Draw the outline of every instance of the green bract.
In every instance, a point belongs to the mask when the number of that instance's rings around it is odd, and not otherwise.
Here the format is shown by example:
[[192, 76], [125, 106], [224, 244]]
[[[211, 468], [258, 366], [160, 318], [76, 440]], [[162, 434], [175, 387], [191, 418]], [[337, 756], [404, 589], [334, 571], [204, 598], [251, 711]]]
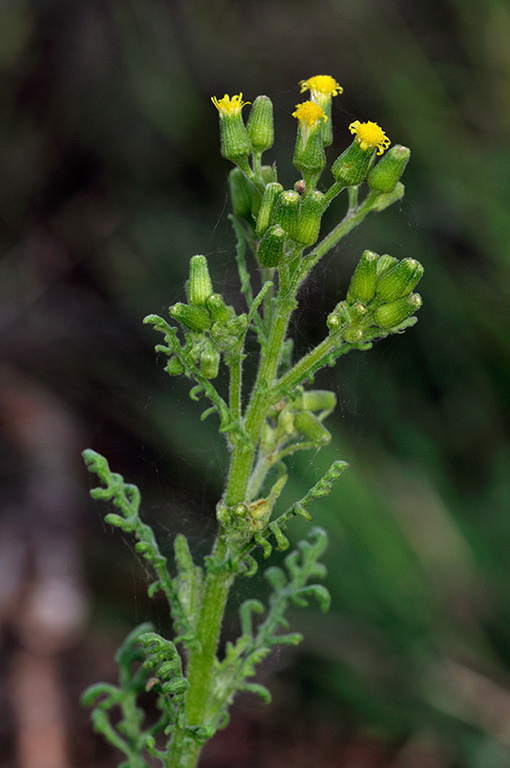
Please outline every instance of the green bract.
[[[101, 683], [90, 687], [82, 699], [93, 711], [94, 727], [123, 754], [123, 765], [135, 768], [159, 764], [169, 768], [195, 768], [202, 745], [227, 723], [229, 706], [238, 691], [250, 691], [270, 701], [269, 689], [254, 680], [257, 665], [278, 645], [300, 643], [300, 634], [279, 631], [287, 626], [286, 612], [290, 605], [305, 606], [312, 597], [326, 611], [330, 595], [320, 581], [326, 573], [320, 559], [327, 542], [326, 532], [316, 526], [285, 559], [282, 566], [266, 568], [264, 575], [272, 590], [267, 605], [249, 598], [239, 607], [240, 636], [218, 653], [218, 642], [226, 604], [234, 580], [255, 575], [258, 565], [252, 550], [259, 548], [264, 559], [289, 547], [286, 528], [295, 515], [310, 521], [309, 505], [330, 493], [348, 465], [339, 459], [301, 498], [282, 504], [281, 493], [287, 480], [284, 460], [297, 451], [321, 449], [332, 437], [324, 422], [337, 405], [334, 392], [309, 387], [318, 372], [352, 350], [367, 351], [375, 341], [412, 325], [422, 298], [413, 291], [424, 270], [416, 260], [364, 251], [352, 277], [347, 294], [324, 319], [324, 339], [301, 358], [293, 360], [289, 328], [300, 288], [319, 261], [370, 214], [383, 210], [404, 195], [399, 179], [410, 151], [397, 145], [370, 170], [373, 160], [387, 149], [390, 140], [376, 123], [354, 121], [348, 128], [356, 137], [333, 164], [334, 183], [323, 192], [315, 190], [326, 162], [324, 145], [331, 143], [331, 100], [343, 91], [334, 78], [320, 74], [300, 83], [313, 99], [296, 106], [298, 125], [293, 161], [302, 176], [285, 192], [274, 165], [262, 165], [261, 154], [273, 144], [272, 103], [266, 95], [255, 98], [246, 128], [242, 119], [243, 95], [212, 100], [219, 112], [222, 155], [237, 165], [229, 174], [236, 242], [235, 253], [241, 296], [231, 305], [213, 288], [214, 259], [199, 255], [191, 257], [185, 302], [177, 302], [168, 311], [177, 326], [154, 314], [144, 319], [164, 337], [155, 349], [166, 356], [166, 370], [171, 376], [184, 375], [193, 383], [190, 397], [208, 402], [200, 418], [216, 415], [220, 434], [228, 443], [230, 462], [222, 496], [216, 504], [217, 534], [209, 555], [197, 564], [182, 533], [175, 531], [173, 567], [167, 561], [150, 526], [141, 518], [139, 489], [111, 471], [106, 458], [88, 449], [83, 458], [101, 482], [91, 495], [114, 506], [104, 519], [135, 539], [135, 549], [155, 574], [148, 593], [160, 592], [167, 601], [174, 632], [172, 641], [156, 633], [150, 625], [141, 625], [128, 636], [118, 653], [119, 684]], [[347, 186], [348, 210], [330, 231], [321, 234], [323, 213]], [[255, 381], [246, 388], [243, 367], [247, 334], [253, 334], [259, 349]], [[140, 698], [148, 688], [155, 697], [160, 719], [146, 721]], [[368, 188], [358, 189], [368, 176]]]

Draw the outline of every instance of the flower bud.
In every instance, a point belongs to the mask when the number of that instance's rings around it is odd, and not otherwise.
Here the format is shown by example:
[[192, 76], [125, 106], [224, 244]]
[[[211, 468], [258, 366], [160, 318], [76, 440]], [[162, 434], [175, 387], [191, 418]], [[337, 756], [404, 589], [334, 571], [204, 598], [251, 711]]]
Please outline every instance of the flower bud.
[[331, 433], [327, 430], [319, 419], [314, 414], [309, 411], [303, 410], [295, 413], [294, 418], [294, 423], [295, 429], [313, 442], [317, 446], [323, 446], [328, 444], [331, 439]]
[[190, 304], [200, 307], [205, 306], [207, 300], [213, 292], [206, 257], [202, 255], [194, 255], [190, 261], [190, 274], [189, 279], [186, 284], [187, 297]]
[[419, 281], [423, 274], [424, 270], [421, 264], [415, 259], [407, 258], [399, 262], [393, 267], [383, 274], [377, 283], [376, 292], [379, 298], [388, 303], [394, 301], [411, 293]]
[[386, 272], [398, 263], [398, 259], [387, 254], [383, 254], [379, 259], [377, 265], [377, 277], [378, 279]]
[[[261, 205], [262, 199], [262, 194], [254, 185], [253, 190], [251, 206], [251, 213], [253, 218], [257, 219]], [[261, 167], [262, 179], [265, 185], [270, 183], [276, 181], [276, 172], [274, 167], [265, 165]]]
[[266, 184], [277, 181], [276, 163], [272, 165], [261, 165], [261, 171], [262, 177], [264, 184]]
[[277, 200], [274, 211], [274, 221], [282, 227], [293, 240], [297, 239], [300, 197], [298, 193], [293, 190], [288, 190], [281, 193]]
[[344, 337], [345, 341], [349, 343], [357, 343], [363, 340], [363, 332], [361, 328], [357, 327], [353, 327], [346, 330]]
[[262, 95], [256, 98], [252, 106], [247, 123], [247, 131], [254, 151], [261, 152], [269, 148], [273, 145], [274, 138], [273, 115], [273, 106], [271, 100], [268, 96]]
[[412, 294], [391, 303], [385, 304], [377, 308], [374, 313], [374, 317], [377, 324], [384, 329], [389, 329], [398, 326], [415, 313], [422, 306], [422, 300], [419, 294]]
[[179, 302], [169, 308], [170, 315], [176, 319], [192, 331], [196, 332], [200, 332], [210, 328], [211, 322], [209, 312], [203, 307], [189, 305]]
[[329, 330], [333, 333], [351, 324], [351, 320], [346, 302], [341, 301], [329, 315], [327, 319], [327, 323]]
[[367, 178], [368, 183], [371, 189], [383, 193], [388, 193], [392, 192], [400, 178], [406, 166], [410, 156], [410, 149], [401, 145], [394, 145], [375, 166], [370, 171]]
[[366, 306], [362, 302], [358, 302], [348, 308], [349, 316], [352, 324], [356, 324], [363, 320], [368, 311]]
[[357, 303], [349, 307], [348, 311], [351, 322], [351, 324], [344, 333], [344, 339], [350, 343], [355, 343], [361, 341], [363, 337], [363, 330], [361, 326], [362, 322], [367, 314], [367, 308], [363, 303], [357, 302]]
[[214, 379], [218, 375], [220, 359], [220, 353], [212, 347], [208, 349], [201, 354], [200, 363], [201, 370], [206, 379]]
[[213, 322], [217, 322], [224, 323], [229, 320], [230, 314], [222, 296], [217, 293], [213, 293], [208, 298], [206, 302], [206, 306], [210, 313]]
[[242, 118], [241, 110], [246, 102], [242, 102], [242, 93], [231, 98], [226, 94], [220, 101], [215, 97], [211, 98], [219, 113], [220, 124], [221, 152], [222, 156], [235, 163], [240, 164], [246, 162], [248, 155], [252, 152], [251, 142]]
[[285, 254], [285, 245], [287, 236], [283, 228], [279, 225], [272, 225], [266, 232], [262, 238], [256, 255], [259, 262], [262, 266], [273, 268], [278, 266], [284, 258]]
[[322, 171], [326, 163], [326, 159], [320, 126], [318, 130], [310, 135], [305, 145], [298, 129], [298, 135], [293, 160], [293, 164], [303, 175], [318, 174]]
[[299, 401], [302, 409], [309, 411], [330, 411], [335, 408], [337, 400], [335, 393], [327, 390], [309, 390], [303, 392]]
[[327, 116], [319, 105], [312, 101], [307, 101], [296, 106], [296, 110], [293, 114], [299, 122], [293, 161], [294, 166], [302, 172], [303, 176], [320, 173], [325, 166], [326, 160], [321, 130], [322, 122], [327, 120]]
[[376, 288], [376, 277], [377, 265], [379, 258], [378, 254], [366, 249], [362, 256], [351, 279], [348, 291], [347, 298], [348, 302], [368, 302], [374, 297]]
[[324, 195], [318, 191], [311, 191], [300, 201], [299, 210], [299, 215], [295, 240], [306, 247], [314, 244], [318, 237], [320, 229], [322, 216], [324, 209]]
[[260, 208], [258, 215], [256, 229], [257, 233], [261, 238], [270, 225], [277, 200], [283, 190], [283, 186], [277, 182], [271, 182], [266, 185], [264, 191]]
[[250, 214], [251, 210], [254, 186], [245, 175], [240, 168], [236, 167], [229, 172], [229, 184], [233, 211], [236, 216], [243, 218]]
[[337, 181], [345, 186], [356, 186], [362, 183], [365, 179], [367, 175], [370, 163], [375, 153], [375, 148], [369, 147], [366, 149], [362, 149], [357, 138], [352, 143], [337, 159], [334, 163], [331, 169], [333, 175]]

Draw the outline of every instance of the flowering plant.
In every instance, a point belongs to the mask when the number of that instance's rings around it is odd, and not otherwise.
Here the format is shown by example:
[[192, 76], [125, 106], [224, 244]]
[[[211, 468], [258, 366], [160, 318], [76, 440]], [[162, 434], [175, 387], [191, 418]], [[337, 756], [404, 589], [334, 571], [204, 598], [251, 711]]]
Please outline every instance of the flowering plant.
[[[246, 302], [246, 312], [239, 313], [214, 290], [205, 256], [192, 256], [186, 290], [187, 301], [169, 307], [176, 326], [153, 314], [144, 319], [164, 336], [156, 350], [165, 356], [168, 375], [184, 375], [194, 383], [189, 396], [210, 401], [201, 419], [215, 413], [231, 454], [224, 492], [216, 507], [218, 534], [211, 552], [200, 565], [195, 563], [185, 537], [177, 532], [174, 542], [175, 566], [171, 570], [149, 525], [140, 518], [140, 491], [111, 470], [106, 459], [90, 449], [84, 452], [85, 462], [103, 484], [91, 491], [93, 498], [109, 501], [117, 508], [104, 519], [137, 539], [135, 549], [150, 563], [156, 577], [148, 593], [162, 592], [167, 600], [176, 634], [172, 641], [161, 636], [149, 625], [141, 625], [130, 634], [117, 654], [119, 685], [102, 683], [89, 687], [82, 699], [91, 707], [94, 726], [125, 755], [124, 767], [140, 768], [156, 757], [166, 768], [194, 768], [203, 744], [227, 723], [229, 708], [237, 691], [250, 691], [270, 701], [269, 689], [253, 681], [257, 665], [278, 645], [300, 643], [301, 634], [282, 631], [289, 627], [284, 614], [290, 605], [306, 606], [311, 597], [326, 611], [331, 598], [320, 581], [326, 572], [319, 560], [327, 544], [326, 532], [316, 526], [285, 559], [283, 567], [270, 566], [264, 574], [272, 590], [267, 609], [259, 600], [247, 599], [240, 608], [241, 636], [218, 653], [220, 630], [229, 592], [235, 580], [255, 575], [259, 565], [252, 552], [259, 547], [264, 558], [290, 547], [285, 528], [296, 514], [310, 521], [309, 505], [330, 492], [348, 464], [337, 459], [319, 481], [282, 511], [277, 503], [288, 476], [283, 459], [298, 451], [322, 448], [332, 437], [323, 422], [336, 406], [335, 393], [309, 387], [317, 372], [350, 351], [370, 349], [374, 341], [412, 326], [422, 298], [413, 291], [424, 270], [417, 261], [364, 251], [346, 293], [326, 319], [324, 341], [294, 362], [288, 328], [300, 287], [321, 258], [372, 212], [379, 212], [400, 199], [405, 191], [400, 179], [410, 154], [407, 148], [395, 145], [375, 164], [375, 156], [387, 151], [390, 141], [377, 123], [354, 121], [349, 127], [355, 138], [332, 164], [333, 183], [323, 190], [316, 189], [326, 165], [325, 147], [331, 143], [331, 100], [343, 90], [331, 76], [316, 76], [301, 82], [302, 90], [310, 90], [310, 99], [296, 106], [298, 126], [293, 162], [301, 177], [286, 191], [278, 179], [276, 167], [262, 164], [261, 157], [273, 144], [273, 107], [268, 96], [257, 96], [245, 124], [242, 95], [212, 100], [219, 113], [222, 155], [235, 164], [229, 175], [240, 289]], [[245, 394], [243, 364], [247, 333], [254, 333], [259, 347], [258, 369], [249, 396]], [[347, 212], [339, 223], [319, 240], [323, 214], [344, 189], [348, 198]], [[162, 717], [148, 725], [137, 700], [144, 690], [152, 691]], [[228, 370], [228, 390], [222, 393], [214, 383], [222, 364]], [[115, 720], [110, 718], [112, 708], [121, 713]]]

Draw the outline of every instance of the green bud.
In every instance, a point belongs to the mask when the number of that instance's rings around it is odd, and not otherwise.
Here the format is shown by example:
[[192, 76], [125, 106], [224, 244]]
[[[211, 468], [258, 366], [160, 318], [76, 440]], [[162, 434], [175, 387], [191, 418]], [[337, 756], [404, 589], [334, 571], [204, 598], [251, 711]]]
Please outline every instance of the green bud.
[[229, 184], [233, 211], [236, 216], [243, 218], [250, 214], [251, 210], [254, 186], [245, 175], [240, 168], [236, 167], [229, 172]]
[[375, 212], [381, 212], [396, 202], [398, 202], [403, 196], [405, 191], [404, 186], [401, 182], [397, 182], [392, 192], [379, 194], [375, 199], [371, 206], [371, 210]]
[[205, 306], [207, 300], [213, 292], [212, 285], [209, 273], [206, 257], [202, 255], [195, 255], [190, 261], [190, 276], [186, 286], [188, 301], [193, 305], [200, 307]]
[[321, 121], [319, 121], [316, 126], [312, 127], [307, 136], [303, 132], [301, 126], [298, 127], [297, 137], [293, 159], [293, 165], [305, 176], [311, 174], [320, 174], [326, 163], [326, 157], [322, 138], [321, 127]]
[[392, 302], [411, 293], [419, 281], [423, 274], [424, 270], [421, 264], [415, 259], [407, 258], [399, 262], [393, 267], [383, 274], [377, 283], [376, 291], [379, 298], [386, 302]]
[[344, 337], [345, 341], [349, 343], [357, 343], [363, 340], [363, 333], [362, 329], [358, 327], [353, 327], [355, 328], [350, 328], [345, 332]]
[[295, 240], [297, 238], [299, 214], [300, 195], [293, 190], [288, 190], [281, 193], [277, 200], [274, 211], [274, 221], [281, 226], [290, 237]]
[[270, 453], [274, 449], [275, 445], [275, 430], [265, 421], [262, 427], [260, 439], [260, 443], [262, 450], [266, 453]]
[[324, 427], [322, 423], [314, 414], [309, 411], [304, 410], [295, 413], [294, 420], [295, 429], [308, 438], [317, 446], [323, 446], [329, 443], [331, 439], [331, 433]]
[[220, 359], [220, 353], [212, 347], [201, 354], [200, 363], [201, 370], [204, 376], [208, 379], [213, 379], [218, 375]]
[[228, 525], [232, 522], [232, 517], [231, 508], [226, 505], [221, 499], [216, 506], [216, 517], [218, 521], [223, 525]]
[[366, 149], [362, 149], [358, 140], [354, 139], [352, 143], [337, 159], [332, 166], [331, 171], [337, 182], [341, 183], [345, 186], [356, 186], [362, 183], [366, 178], [370, 163], [376, 151], [373, 147]]
[[374, 317], [377, 325], [386, 330], [398, 326], [408, 318], [412, 316], [422, 305], [422, 300], [419, 294], [411, 294], [394, 302], [380, 306], [374, 311]]
[[223, 157], [237, 164], [243, 164], [252, 151], [251, 142], [240, 112], [224, 113], [220, 111], [220, 127], [221, 153]]
[[371, 189], [383, 193], [389, 193], [393, 191], [403, 172], [406, 166], [410, 156], [410, 149], [401, 145], [394, 145], [370, 171], [367, 178], [368, 183]]
[[294, 415], [288, 408], [284, 408], [280, 414], [278, 420], [278, 431], [284, 434], [290, 435], [294, 432], [295, 428], [294, 423]]
[[327, 323], [329, 330], [333, 333], [351, 324], [351, 320], [346, 302], [341, 301], [330, 314], [327, 319]]
[[387, 254], [383, 254], [379, 259], [377, 265], [377, 277], [378, 279], [386, 272], [398, 263], [398, 259]]
[[210, 328], [211, 322], [209, 312], [203, 307], [188, 305], [179, 302], [169, 308], [170, 315], [176, 319], [192, 331], [196, 332], [200, 332]]
[[[257, 219], [261, 205], [262, 199], [262, 195], [260, 191], [253, 186], [253, 191], [251, 209], [252, 216]], [[275, 169], [271, 166], [262, 166], [261, 171], [262, 179], [265, 185], [270, 183], [276, 181], [276, 176]]]
[[277, 182], [271, 182], [266, 185], [264, 191], [260, 208], [258, 215], [256, 229], [257, 233], [261, 238], [270, 225], [277, 200], [280, 194], [283, 190], [283, 186]]
[[213, 322], [218, 322], [223, 323], [229, 320], [231, 316], [225, 303], [222, 296], [217, 293], [213, 293], [208, 298], [206, 302], [206, 306], [210, 313]]
[[259, 262], [262, 266], [273, 268], [278, 266], [284, 258], [285, 254], [285, 245], [287, 236], [283, 228], [279, 225], [272, 225], [265, 233], [261, 241], [256, 255]]
[[362, 340], [363, 336], [363, 329], [360, 327], [368, 312], [367, 307], [358, 301], [355, 305], [350, 306], [348, 310], [351, 321], [351, 325], [346, 329], [344, 336], [345, 340], [350, 343], [356, 343]]
[[169, 359], [165, 369], [170, 375], [181, 375], [184, 371], [184, 366], [177, 357], [173, 356], [169, 358]]
[[266, 184], [277, 181], [276, 164], [271, 165], [262, 165], [261, 168], [262, 177], [264, 184]]
[[299, 207], [299, 215], [295, 240], [305, 246], [310, 246], [314, 244], [318, 238], [321, 224], [322, 215], [324, 211], [324, 195], [318, 191], [312, 191], [301, 200]]
[[366, 306], [362, 302], [358, 302], [348, 308], [349, 316], [353, 325], [360, 323], [365, 317], [368, 311]]
[[273, 115], [273, 106], [271, 100], [268, 96], [262, 95], [257, 97], [253, 103], [247, 123], [247, 131], [253, 147], [255, 151], [261, 152], [269, 148], [273, 145], [274, 138]]
[[379, 259], [379, 255], [367, 249], [363, 254], [357, 266], [350, 283], [347, 296], [347, 300], [351, 302], [359, 301], [364, 302], [368, 302], [374, 297], [376, 288], [376, 279], [377, 264]]
[[330, 391], [322, 390], [309, 390], [303, 392], [300, 399], [300, 404], [302, 409], [308, 411], [330, 411], [335, 408], [337, 401], [335, 393]]

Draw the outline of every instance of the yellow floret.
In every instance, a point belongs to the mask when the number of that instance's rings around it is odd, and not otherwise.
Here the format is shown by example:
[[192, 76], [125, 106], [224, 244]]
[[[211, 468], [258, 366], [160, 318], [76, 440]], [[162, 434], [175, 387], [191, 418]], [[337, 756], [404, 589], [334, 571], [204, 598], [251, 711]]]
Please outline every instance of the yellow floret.
[[364, 150], [377, 147], [378, 150], [377, 154], [382, 154], [389, 146], [391, 142], [384, 132], [377, 123], [371, 122], [360, 123], [360, 121], [356, 121], [350, 124], [349, 129], [351, 133], [356, 134], [360, 147]]
[[301, 125], [309, 127], [313, 126], [318, 120], [323, 119], [325, 122], [328, 119], [322, 108], [319, 105], [312, 101], [306, 101], [297, 105], [296, 106], [296, 110], [292, 115], [300, 121]]
[[251, 102], [242, 102], [242, 92], [238, 95], [234, 95], [231, 99], [228, 94], [225, 94], [223, 98], [218, 100], [215, 96], [211, 97], [211, 100], [218, 110], [220, 114], [235, 116], [241, 112], [243, 106]]
[[313, 97], [315, 98], [319, 95], [326, 96], [335, 96], [342, 93], [343, 89], [334, 78], [328, 75], [318, 75], [305, 80], [300, 81], [301, 93], [308, 89], [311, 91]]

